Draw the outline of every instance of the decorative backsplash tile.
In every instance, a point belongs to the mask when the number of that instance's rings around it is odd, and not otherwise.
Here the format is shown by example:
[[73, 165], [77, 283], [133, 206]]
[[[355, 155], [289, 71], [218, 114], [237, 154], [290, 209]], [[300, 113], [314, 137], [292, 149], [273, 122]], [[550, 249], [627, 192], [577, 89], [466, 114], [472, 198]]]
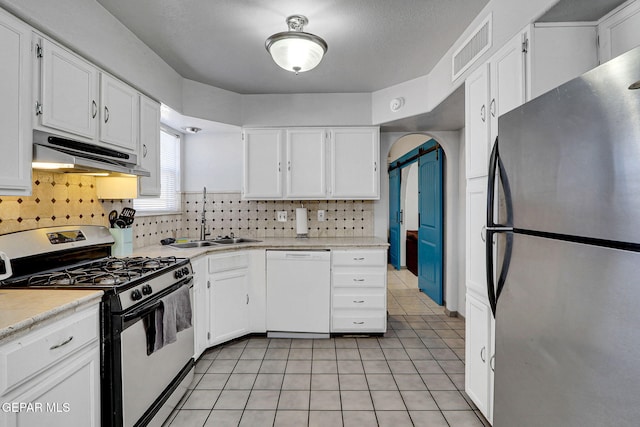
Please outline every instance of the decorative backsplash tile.
[[[212, 237], [229, 235], [232, 231], [236, 236], [256, 237], [296, 237], [295, 209], [303, 206], [308, 209], [308, 217], [309, 237], [354, 237], [373, 236], [373, 201], [249, 201], [241, 200], [240, 193], [208, 193], [205, 209], [206, 224]], [[185, 237], [196, 238], [200, 236], [202, 205], [202, 193], [183, 193], [183, 232]], [[287, 222], [276, 222], [276, 211], [287, 211]], [[317, 212], [320, 208], [325, 210], [326, 221], [317, 222]]]
[[[268, 237], [296, 237], [295, 209], [302, 206], [308, 209], [309, 237], [357, 237], [373, 235], [373, 201], [242, 201], [239, 193], [208, 193], [205, 216], [210, 237], [223, 236], [233, 233], [238, 236], [261, 238]], [[33, 171], [33, 196], [0, 196], [0, 234], [45, 227], [64, 225], [81, 225], [88, 224], [109, 226], [108, 214], [113, 208], [120, 212], [124, 206], [133, 207], [133, 200], [97, 200], [95, 177], [75, 174], [62, 174], [39, 171]], [[165, 237], [181, 237], [198, 238], [200, 234], [202, 205], [202, 193], [183, 193], [183, 214], [145, 216], [137, 215], [133, 227], [135, 248], [155, 244]], [[276, 211], [287, 211], [287, 222], [276, 222]], [[326, 221], [316, 221], [319, 208], [325, 210]]]
[[[33, 170], [32, 196], [0, 196], [0, 234], [52, 226], [79, 225], [91, 224], [109, 226], [108, 213], [113, 209], [121, 211], [123, 207], [133, 205], [132, 200], [97, 200], [95, 177], [76, 174], [60, 174]], [[165, 237], [174, 237], [181, 232], [181, 215], [138, 216], [134, 223], [134, 247], [140, 247], [156, 242]]]

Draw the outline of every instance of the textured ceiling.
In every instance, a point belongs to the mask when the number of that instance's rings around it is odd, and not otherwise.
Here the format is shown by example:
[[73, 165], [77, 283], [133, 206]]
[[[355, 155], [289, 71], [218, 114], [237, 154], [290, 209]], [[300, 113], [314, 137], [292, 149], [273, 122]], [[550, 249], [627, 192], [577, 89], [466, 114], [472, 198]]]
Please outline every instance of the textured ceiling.
[[[244, 94], [285, 93], [371, 92], [427, 74], [486, 4], [488, 0], [200, 0], [97, 0], [111, 13], [185, 78]], [[316, 69], [297, 75], [282, 70], [271, 60], [264, 46], [267, 36], [287, 29], [285, 18], [293, 14], [306, 15], [310, 21], [304, 30], [324, 38], [329, 46], [327, 55]]]

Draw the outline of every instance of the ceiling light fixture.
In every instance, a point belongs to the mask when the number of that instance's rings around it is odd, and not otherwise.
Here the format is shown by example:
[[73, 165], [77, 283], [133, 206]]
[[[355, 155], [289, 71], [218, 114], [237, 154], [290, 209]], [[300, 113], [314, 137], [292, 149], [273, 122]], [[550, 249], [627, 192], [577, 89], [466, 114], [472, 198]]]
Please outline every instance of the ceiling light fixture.
[[288, 31], [274, 34], [266, 40], [265, 46], [275, 63], [282, 68], [288, 71], [297, 73], [308, 71], [316, 67], [321, 61], [328, 48], [327, 43], [321, 38], [313, 34], [307, 33], [303, 31], [303, 27], [308, 24], [308, 20], [305, 16], [299, 15], [292, 15], [286, 19], [289, 29]]

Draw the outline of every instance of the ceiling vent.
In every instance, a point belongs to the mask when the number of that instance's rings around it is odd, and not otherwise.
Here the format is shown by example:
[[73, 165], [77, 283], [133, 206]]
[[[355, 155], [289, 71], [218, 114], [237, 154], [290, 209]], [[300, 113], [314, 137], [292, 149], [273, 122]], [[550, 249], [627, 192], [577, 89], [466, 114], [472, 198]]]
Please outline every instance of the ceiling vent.
[[464, 42], [454, 53], [452, 59], [452, 81], [454, 81], [463, 73], [483, 54], [492, 46], [492, 14], [489, 14]]

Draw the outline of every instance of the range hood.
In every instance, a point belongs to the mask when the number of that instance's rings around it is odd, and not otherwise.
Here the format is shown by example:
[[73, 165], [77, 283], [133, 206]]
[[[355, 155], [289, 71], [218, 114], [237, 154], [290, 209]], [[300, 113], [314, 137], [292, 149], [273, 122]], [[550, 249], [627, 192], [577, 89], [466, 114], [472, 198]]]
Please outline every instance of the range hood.
[[105, 174], [119, 176], [126, 175], [150, 177], [150, 172], [136, 165], [138, 160], [136, 155], [83, 142], [62, 138], [52, 134], [34, 130], [33, 139], [33, 154], [32, 165], [33, 169], [45, 169], [68, 173], [80, 173]]

